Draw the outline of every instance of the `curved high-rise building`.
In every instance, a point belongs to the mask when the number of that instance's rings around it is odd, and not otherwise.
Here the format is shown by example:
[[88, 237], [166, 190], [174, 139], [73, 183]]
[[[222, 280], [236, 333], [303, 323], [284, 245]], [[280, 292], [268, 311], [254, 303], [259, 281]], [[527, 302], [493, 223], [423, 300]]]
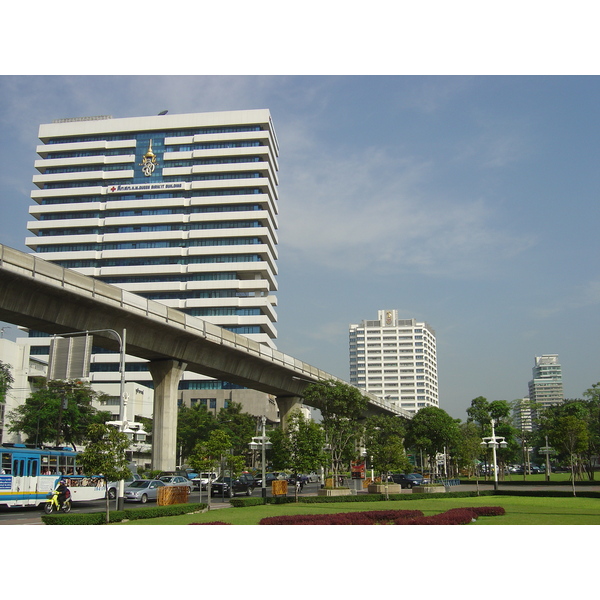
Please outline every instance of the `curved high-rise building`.
[[545, 354], [547, 355], [536, 356], [532, 374], [533, 378], [529, 382], [529, 397], [531, 402], [540, 407], [546, 407], [563, 403], [564, 397], [561, 366], [558, 361], [558, 354]]

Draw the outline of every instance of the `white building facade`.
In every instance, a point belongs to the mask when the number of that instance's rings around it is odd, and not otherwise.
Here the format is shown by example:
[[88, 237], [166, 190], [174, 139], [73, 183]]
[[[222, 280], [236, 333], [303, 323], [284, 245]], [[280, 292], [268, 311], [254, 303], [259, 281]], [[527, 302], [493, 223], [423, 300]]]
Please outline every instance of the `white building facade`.
[[[276, 327], [278, 176], [278, 145], [269, 110], [238, 111], [120, 118], [102, 117], [67, 119], [41, 125], [34, 180], [27, 246], [42, 258], [162, 303], [274, 348], [277, 335]], [[255, 412], [275, 418], [276, 403], [259, 393], [192, 373], [185, 373], [180, 385], [180, 402], [190, 405], [198, 403], [221, 407], [231, 400], [242, 401], [244, 394], [260, 406]], [[90, 380], [101, 385], [118, 382], [118, 354], [97, 350], [92, 357]], [[152, 379], [143, 360], [127, 356], [126, 380], [150, 387]], [[31, 354], [48, 358], [49, 339], [32, 331], [28, 342]]]
[[562, 377], [562, 369], [557, 354], [545, 354], [547, 355], [536, 356], [534, 366], [532, 370], [532, 380], [529, 381], [529, 397], [532, 403], [539, 407], [546, 407], [563, 403], [564, 401], [564, 395]]
[[512, 413], [513, 417], [513, 425], [518, 431], [525, 432], [532, 432], [534, 428], [535, 411], [530, 399], [529, 397], [525, 397], [515, 402]]
[[366, 391], [396, 404], [401, 408], [414, 413], [427, 406], [439, 406], [436, 339], [434, 330], [426, 323], [410, 319], [400, 319], [397, 310], [379, 310], [377, 320], [366, 320], [358, 324], [351, 324], [349, 330], [350, 383]]

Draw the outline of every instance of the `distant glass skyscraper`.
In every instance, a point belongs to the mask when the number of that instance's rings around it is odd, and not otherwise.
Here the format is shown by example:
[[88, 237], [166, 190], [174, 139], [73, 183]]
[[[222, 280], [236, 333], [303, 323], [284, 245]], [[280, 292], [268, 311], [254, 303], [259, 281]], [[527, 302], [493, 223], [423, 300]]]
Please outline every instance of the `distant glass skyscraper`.
[[366, 320], [359, 324], [350, 324], [349, 333], [350, 383], [413, 413], [425, 406], [439, 406], [438, 393], [437, 359], [435, 331], [426, 323], [418, 322], [414, 319], [399, 319], [397, 310], [379, 310], [377, 320]]
[[545, 407], [562, 403], [564, 399], [561, 366], [558, 361], [558, 354], [547, 354], [541, 356], [535, 357], [535, 364], [532, 370], [533, 377], [529, 384], [529, 398], [532, 403], [541, 407]]

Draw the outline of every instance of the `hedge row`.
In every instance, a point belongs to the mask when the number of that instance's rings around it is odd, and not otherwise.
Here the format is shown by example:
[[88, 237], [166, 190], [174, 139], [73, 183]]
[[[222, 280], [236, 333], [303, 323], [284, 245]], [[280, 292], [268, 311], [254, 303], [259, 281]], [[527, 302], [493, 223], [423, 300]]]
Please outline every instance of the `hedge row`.
[[[519, 496], [542, 497], [573, 497], [573, 490], [505, 490], [501, 488], [494, 494], [505, 496]], [[576, 497], [595, 498], [600, 498], [600, 492], [589, 491], [581, 490], [576, 488]]]
[[[387, 501], [385, 494], [361, 494], [346, 496], [298, 496], [298, 502], [305, 503], [346, 503]], [[413, 494], [389, 494], [389, 501], [406, 501], [422, 499], [462, 498], [480, 496], [490, 496], [494, 495], [494, 490], [485, 490], [478, 493], [476, 491], [468, 492], [447, 492], [443, 494], [411, 493]], [[231, 498], [230, 503], [235, 507], [243, 507], [267, 504], [283, 504], [297, 502], [294, 496], [263, 497]]]
[[370, 511], [313, 515], [294, 515], [261, 518], [260, 525], [367, 525], [384, 524], [407, 525], [453, 525], [468, 524], [476, 520], [480, 516], [492, 516], [506, 514], [503, 507], [472, 507], [451, 509], [438, 515], [426, 516], [419, 510], [402, 510]]
[[[112, 510], [109, 514], [109, 523], [114, 523], [121, 522], [125, 520], [135, 520], [186, 514], [203, 510], [207, 505], [203, 503], [191, 504], [180, 504], [163, 506], [136, 508], [132, 508], [121, 510]], [[106, 523], [106, 512], [96, 512], [94, 513], [62, 513], [46, 515], [42, 515], [42, 521], [47, 525], [100, 525]]]

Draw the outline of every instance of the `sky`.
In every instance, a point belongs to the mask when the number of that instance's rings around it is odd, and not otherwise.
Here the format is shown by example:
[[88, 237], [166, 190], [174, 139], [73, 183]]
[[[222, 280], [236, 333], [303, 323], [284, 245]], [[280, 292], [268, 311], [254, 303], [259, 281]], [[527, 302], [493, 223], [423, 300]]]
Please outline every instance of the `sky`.
[[[428, 322], [436, 331], [440, 407], [462, 421], [473, 397], [511, 401], [526, 395], [535, 355], [559, 354], [566, 398], [578, 397], [600, 379], [598, 367], [600, 285], [598, 219], [600, 117], [597, 107], [600, 84], [598, 76], [326, 76], [79, 76], [0, 76], [0, 181], [3, 192], [0, 242], [24, 252], [39, 124], [62, 118], [101, 115], [120, 117], [155, 114], [165, 109], [175, 113], [270, 108], [280, 147], [279, 174], [278, 349], [348, 381], [348, 325], [375, 318], [379, 309], [398, 309], [401, 317]], [[17, 332], [13, 327], [3, 334], [12, 339]]]

